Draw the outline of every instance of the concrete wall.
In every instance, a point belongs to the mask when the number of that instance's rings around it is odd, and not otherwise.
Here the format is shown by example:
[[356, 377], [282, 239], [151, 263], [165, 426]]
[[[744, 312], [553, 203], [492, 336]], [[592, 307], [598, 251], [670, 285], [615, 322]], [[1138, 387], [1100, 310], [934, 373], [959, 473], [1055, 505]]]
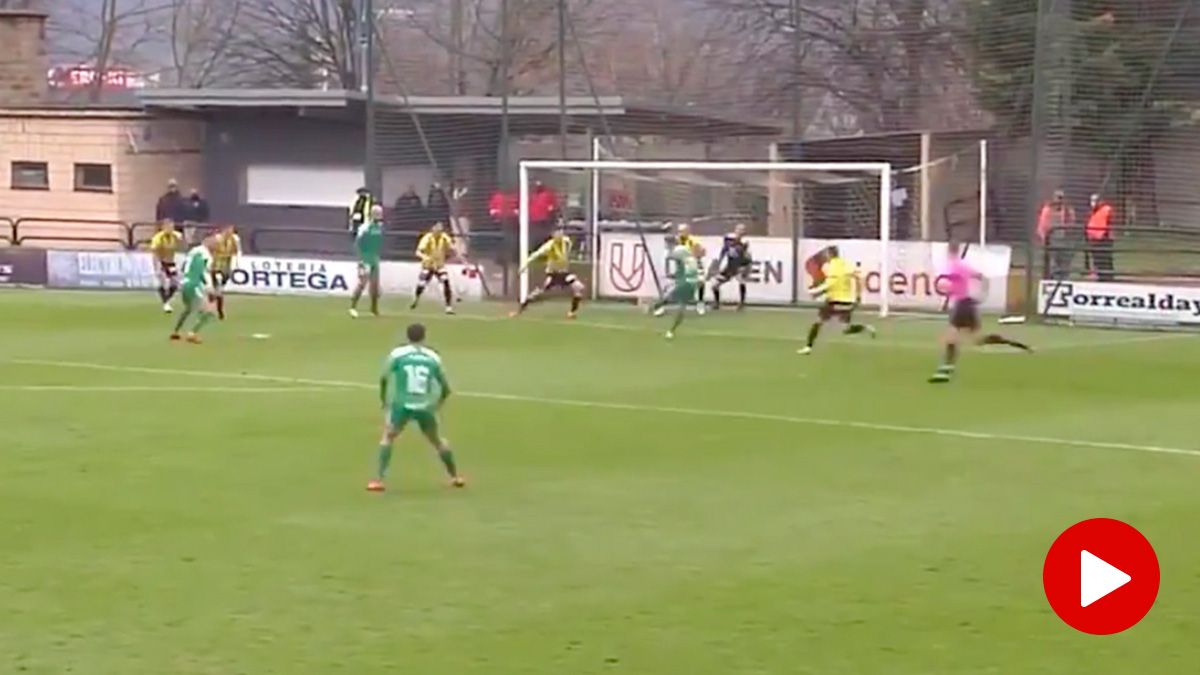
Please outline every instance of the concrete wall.
[[[268, 206], [246, 204], [245, 181], [247, 167], [254, 164], [310, 165], [363, 165], [365, 136], [362, 128], [327, 120], [308, 119], [282, 114], [259, 113], [255, 114], [223, 114], [209, 119], [205, 145], [204, 180], [213, 220], [245, 227], [272, 226], [320, 227], [344, 231], [346, 224], [346, 208]], [[354, 198], [351, 194], [347, 198], [347, 208]]]
[[[348, 192], [345, 207], [253, 205], [246, 202], [245, 175], [249, 165], [275, 164], [320, 167], [324, 165], [365, 166], [365, 132], [362, 126], [337, 120], [302, 117], [292, 113], [224, 113], [210, 115], [205, 153], [205, 182], [214, 221], [232, 223], [249, 232], [255, 228], [297, 227], [323, 229], [330, 234], [261, 234], [257, 243], [264, 250], [291, 251], [340, 251], [349, 245], [345, 234], [347, 210], [355, 195]], [[409, 117], [382, 117], [375, 150], [384, 175], [382, 202], [389, 207], [410, 183], [423, 199], [434, 179], [448, 186], [451, 181], [471, 188], [462, 205], [468, 216], [485, 212], [487, 196], [495, 182], [496, 142], [495, 130], [447, 121], [424, 120], [422, 127], [428, 148]]]

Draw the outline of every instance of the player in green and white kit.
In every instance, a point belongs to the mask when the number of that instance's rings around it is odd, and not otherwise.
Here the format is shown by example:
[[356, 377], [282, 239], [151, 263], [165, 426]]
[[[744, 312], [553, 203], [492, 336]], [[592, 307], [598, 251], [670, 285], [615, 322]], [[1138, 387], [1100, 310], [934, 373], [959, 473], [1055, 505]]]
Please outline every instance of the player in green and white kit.
[[380, 398], [386, 414], [384, 429], [378, 452], [378, 470], [375, 478], [368, 483], [367, 490], [380, 493], [386, 489], [384, 481], [391, 458], [393, 442], [410, 421], [416, 422], [425, 436], [437, 451], [454, 487], [464, 487], [466, 482], [458, 474], [454, 458], [447, 440], [440, 436], [437, 413], [451, 393], [443, 368], [440, 356], [433, 350], [424, 346], [426, 329], [422, 324], [412, 324], [407, 329], [408, 344], [394, 349], [388, 355], [380, 381]]
[[699, 263], [691, 248], [684, 244], [677, 244], [670, 253], [670, 258], [675, 261], [674, 270], [674, 283], [667, 296], [662, 299], [651, 309], [656, 312], [668, 304], [675, 304], [677, 309], [672, 326], [666, 334], [666, 339], [673, 339], [677, 328], [682, 323], [687, 307], [696, 300], [700, 282], [700, 270]]
[[352, 296], [349, 313], [354, 319], [358, 317], [357, 305], [364, 291], [369, 284], [372, 314], [379, 316], [378, 303], [380, 294], [379, 281], [381, 251], [383, 243], [383, 206], [376, 205], [371, 208], [370, 219], [359, 226], [355, 241], [355, 246], [358, 257], [359, 280]]
[[210, 278], [209, 271], [213, 261], [214, 238], [208, 237], [200, 244], [189, 250], [185, 260], [183, 272], [183, 281], [180, 291], [184, 306], [170, 337], [171, 340], [179, 340], [181, 331], [188, 318], [194, 313], [198, 313], [195, 324], [186, 337], [189, 342], [197, 343], [201, 342], [198, 334], [202, 329], [215, 315], [209, 299], [208, 283]]

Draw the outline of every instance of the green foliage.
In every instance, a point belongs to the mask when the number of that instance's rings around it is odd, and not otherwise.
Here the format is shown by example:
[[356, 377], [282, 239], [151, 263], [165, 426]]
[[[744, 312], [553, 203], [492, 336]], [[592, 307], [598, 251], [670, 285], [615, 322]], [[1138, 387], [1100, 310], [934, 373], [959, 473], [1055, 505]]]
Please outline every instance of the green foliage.
[[[1141, 140], [1167, 125], [1193, 122], [1200, 105], [1200, 30], [1195, 19], [1178, 24], [1181, 14], [1190, 0], [1144, 1], [1130, 3], [1111, 13], [1112, 0], [1074, 0], [1070, 15], [1049, 13], [1043, 23], [1042, 77], [1037, 84], [1046, 88], [1048, 124], [1107, 154]], [[969, 7], [968, 29], [974, 60], [973, 73], [982, 105], [1011, 129], [1029, 128], [1034, 94], [1038, 0], [980, 0]]]

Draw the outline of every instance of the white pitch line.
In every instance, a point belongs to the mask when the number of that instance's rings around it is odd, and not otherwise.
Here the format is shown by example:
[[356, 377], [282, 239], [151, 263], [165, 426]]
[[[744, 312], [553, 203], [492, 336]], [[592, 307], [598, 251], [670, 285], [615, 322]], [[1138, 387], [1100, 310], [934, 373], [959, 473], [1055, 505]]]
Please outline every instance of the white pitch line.
[[101, 364], [95, 363], [30, 359], [11, 359], [10, 363], [22, 365], [34, 365], [54, 367], [120, 372], [227, 379], [236, 379], [306, 385], [322, 388], [336, 387], [347, 388], [360, 388], [367, 386], [360, 382], [298, 378], [238, 372], [202, 371], [179, 369]]
[[[455, 393], [462, 397], [584, 408], [713, 417], [813, 426], [833, 427], [986, 441], [1026, 443], [1183, 456], [1200, 457], [1200, 450], [1195, 449], [1031, 435], [1011, 434], [821, 418], [802, 417], [750, 412], [646, 405], [465, 391]], [[9, 362], [20, 364], [125, 372], [265, 381], [370, 390], [377, 390], [377, 386], [358, 382], [312, 379], [249, 373], [217, 372], [139, 367], [77, 362], [18, 359]]]
[[[1038, 353], [1093, 348], [1115, 347], [1141, 343], [1180, 339], [1189, 339], [1197, 336], [1187, 333], [1161, 333], [1109, 340], [1084, 341], [1052, 343], [1040, 348], [1034, 345]], [[846, 346], [925, 350], [936, 351], [940, 348], [937, 339], [932, 338], [927, 341], [896, 341], [885, 339], [873, 339], [863, 336], [858, 339], [834, 339], [831, 343]], [[685, 323], [679, 333], [682, 338], [688, 335], [720, 338], [771, 341], [778, 341], [799, 344], [803, 342], [803, 336], [777, 335], [695, 329]], [[590, 328], [631, 332], [659, 333], [658, 328], [616, 323], [555, 319], [543, 317], [524, 317], [518, 320], [565, 326], [575, 325]], [[979, 353], [994, 354], [1021, 354], [1021, 352], [1010, 350], [993, 350], [983, 349]]]
[[292, 386], [284, 387], [195, 387], [173, 386], [113, 386], [101, 385], [97, 386], [81, 385], [0, 385], [0, 391], [75, 393], [99, 392], [104, 393], [248, 393], [261, 394], [265, 393], [324, 392], [338, 391], [337, 387], [327, 386], [317, 387], [313, 386], [307, 387]]

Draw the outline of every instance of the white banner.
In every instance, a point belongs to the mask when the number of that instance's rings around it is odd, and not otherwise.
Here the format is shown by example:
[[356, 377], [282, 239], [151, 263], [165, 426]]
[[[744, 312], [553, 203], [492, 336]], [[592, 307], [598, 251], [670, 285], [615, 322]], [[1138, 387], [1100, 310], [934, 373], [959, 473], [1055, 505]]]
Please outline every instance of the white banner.
[[[890, 307], [897, 309], [941, 310], [947, 306], [944, 283], [947, 251], [945, 242], [888, 242], [888, 278], [882, 279], [881, 263], [883, 250], [880, 240], [828, 240], [806, 239], [800, 241], [804, 290], [814, 285], [809, 271], [816, 263], [815, 256], [829, 246], [837, 246], [842, 257], [858, 266], [864, 282], [863, 303], [869, 305], [879, 305], [885, 286], [889, 293]], [[1007, 308], [1008, 277], [1011, 261], [1011, 247], [1004, 245], [970, 245], [965, 246], [965, 259], [986, 278], [988, 291], [980, 299], [980, 305], [985, 311], [1004, 312]]]
[[[381, 267], [380, 281], [382, 293], [409, 296], [414, 295], [421, 268], [419, 262], [384, 262]], [[447, 264], [446, 268], [455, 296], [463, 300], [482, 300], [484, 296], [482, 275], [484, 270], [460, 264]], [[427, 302], [441, 303], [442, 289], [435, 279], [429, 285], [426, 292]]]
[[1041, 281], [1038, 299], [1038, 311], [1052, 317], [1086, 320], [1098, 320], [1165, 325], [1200, 325], [1200, 288], [1162, 286], [1138, 284], [1059, 281]]
[[336, 261], [313, 259], [285, 258], [251, 255], [238, 257], [227, 290], [237, 293], [280, 295], [323, 295], [346, 296], [352, 291], [357, 281], [357, 264], [349, 259]]
[[[288, 258], [248, 255], [239, 257], [228, 287], [231, 292], [253, 294], [347, 296], [353, 289], [358, 280], [357, 262], [350, 260], [331, 260]], [[420, 263], [383, 261], [380, 271], [380, 288], [384, 294], [413, 295], [420, 272]], [[483, 296], [481, 275], [463, 265], [451, 264], [447, 268], [456, 295], [465, 300], [480, 300]], [[430, 289], [440, 298], [437, 287]]]
[[665, 240], [662, 236], [647, 236], [644, 242], [637, 234], [606, 232], [601, 233], [598, 277], [599, 293], [601, 297], [635, 298], [652, 298], [658, 296], [650, 260], [654, 261], [653, 268], [660, 275], [660, 282], [665, 283], [663, 262], [667, 251]]
[[[830, 245], [837, 245], [842, 256], [859, 267], [864, 281], [864, 304], [879, 305], [885, 281], [881, 276], [882, 244], [877, 240], [832, 240], [802, 239], [799, 243], [800, 272], [794, 269], [791, 239], [784, 238], [750, 237], [750, 250], [753, 260], [748, 288], [748, 301], [755, 304], [789, 304], [796, 284], [800, 301], [812, 300], [806, 290], [814, 284], [808, 269], [817, 262], [813, 258]], [[662, 281], [668, 278], [666, 237], [647, 234], [645, 242], [635, 233], [606, 233], [601, 235], [598, 277], [601, 297], [649, 298], [658, 296], [648, 261], [653, 260]], [[945, 307], [943, 271], [946, 257], [946, 244], [935, 242], [891, 242], [888, 248], [889, 268], [886, 282], [892, 308], [939, 310]], [[1006, 310], [1011, 248], [1003, 245], [968, 245], [965, 258], [988, 279], [988, 292], [980, 304], [987, 311]], [[722, 237], [698, 237], [707, 252], [702, 267], [707, 271], [719, 256]]]
[[[658, 296], [649, 262], [652, 258], [661, 283], [668, 285], [673, 269], [668, 260], [669, 256], [665, 237], [661, 235], [646, 235], [645, 246], [640, 236], [630, 233], [603, 233], [601, 239], [599, 284], [601, 297], [652, 298]], [[748, 301], [757, 304], [786, 304], [790, 302], [795, 275], [793, 265], [790, 240], [749, 236], [750, 250], [754, 259], [748, 277]], [[701, 261], [701, 269], [707, 274], [716, 265], [722, 244], [722, 236], [699, 236], [698, 240], [706, 251]]]

